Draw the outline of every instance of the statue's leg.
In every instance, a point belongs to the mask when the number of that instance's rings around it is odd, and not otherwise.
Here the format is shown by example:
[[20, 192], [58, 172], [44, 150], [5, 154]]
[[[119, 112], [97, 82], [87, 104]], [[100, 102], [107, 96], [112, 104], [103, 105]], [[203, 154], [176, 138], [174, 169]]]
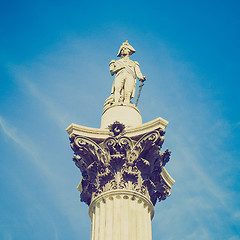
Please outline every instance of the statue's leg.
[[130, 103], [131, 96], [134, 88], [135, 87], [135, 83], [134, 78], [130, 75], [129, 75], [126, 80], [125, 83], [125, 98], [124, 102], [126, 103]]
[[117, 76], [115, 79], [115, 87], [114, 96], [114, 100], [115, 102], [119, 102], [121, 94], [121, 92], [123, 88], [123, 86], [124, 78], [120, 76]]

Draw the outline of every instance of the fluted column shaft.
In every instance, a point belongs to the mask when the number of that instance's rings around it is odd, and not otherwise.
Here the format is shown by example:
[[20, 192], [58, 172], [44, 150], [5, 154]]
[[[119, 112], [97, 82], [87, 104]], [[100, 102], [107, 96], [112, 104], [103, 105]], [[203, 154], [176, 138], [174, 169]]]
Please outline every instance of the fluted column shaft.
[[153, 216], [154, 212], [154, 207], [150, 200], [143, 195], [137, 192], [129, 190], [113, 190], [104, 193], [95, 198], [91, 203], [89, 207], [89, 214], [92, 221], [91, 240], [152, 240], [151, 227], [151, 220]]

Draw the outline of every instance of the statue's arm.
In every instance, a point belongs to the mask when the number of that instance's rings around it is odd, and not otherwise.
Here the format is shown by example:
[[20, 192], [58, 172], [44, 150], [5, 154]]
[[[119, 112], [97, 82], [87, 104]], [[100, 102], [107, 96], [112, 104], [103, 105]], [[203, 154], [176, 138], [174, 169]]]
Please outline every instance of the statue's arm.
[[110, 71], [111, 75], [113, 75], [119, 71], [120, 70], [124, 68], [126, 66], [120, 65], [118, 64], [120, 63], [117, 64], [116, 60], [112, 60], [109, 65], [110, 67]]
[[146, 77], [142, 75], [141, 71], [140, 70], [139, 63], [137, 62], [135, 62], [135, 72], [138, 79], [143, 82], [146, 80]]
[[116, 66], [115, 68], [115, 62], [117, 61], [113, 60], [109, 63], [110, 69], [111, 76], [112, 75], [114, 75], [115, 71]]

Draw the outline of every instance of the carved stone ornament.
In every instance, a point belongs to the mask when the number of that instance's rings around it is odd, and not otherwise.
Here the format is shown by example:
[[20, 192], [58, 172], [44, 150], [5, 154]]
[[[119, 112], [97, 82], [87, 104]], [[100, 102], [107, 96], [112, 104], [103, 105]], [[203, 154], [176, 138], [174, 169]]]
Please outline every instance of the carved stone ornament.
[[161, 153], [159, 152], [164, 141], [164, 137], [165, 131], [161, 128], [156, 129], [142, 135], [139, 139], [127, 137], [124, 130], [125, 126], [118, 122], [114, 122], [109, 128], [109, 137], [99, 141], [84, 136], [73, 134], [70, 135], [71, 148], [74, 152], [73, 160], [82, 173], [82, 179], [78, 188], [82, 194], [80, 196], [82, 201], [89, 205], [93, 199], [102, 193], [110, 190], [121, 189], [136, 191], [146, 196], [155, 205], [157, 200], [165, 200], [170, 194], [171, 186], [164, 180], [164, 174], [161, 174], [164, 169], [165, 164], [169, 161], [170, 153], [169, 149]]
[[121, 134], [124, 134], [125, 125], [120, 123], [121, 122], [116, 121], [112, 124], [111, 124], [108, 126], [109, 132], [110, 135], [115, 137]]

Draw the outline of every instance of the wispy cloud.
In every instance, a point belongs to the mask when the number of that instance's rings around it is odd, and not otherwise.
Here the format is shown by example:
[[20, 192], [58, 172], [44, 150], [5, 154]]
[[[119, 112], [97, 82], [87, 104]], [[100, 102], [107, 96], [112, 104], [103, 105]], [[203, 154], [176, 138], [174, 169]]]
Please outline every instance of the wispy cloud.
[[26, 139], [26, 135], [25, 137], [22, 133], [20, 138], [19, 134], [19, 130], [15, 127], [11, 125], [1, 116], [0, 117], [0, 124], [1, 128], [5, 135], [11, 139], [16, 145], [17, 146], [23, 149], [26, 153], [30, 155], [32, 160], [38, 165], [42, 168], [41, 164], [38, 160], [38, 152], [34, 145], [33, 146], [32, 142]]
[[231, 237], [227, 240], [240, 240], [240, 237], [236, 235]]
[[[9, 70], [24, 93], [28, 94], [40, 103], [44, 110], [56, 123], [61, 129], [65, 129], [72, 121], [83, 123], [88, 122], [93, 125], [100, 126], [100, 121], [103, 104], [108, 95], [103, 96], [105, 88], [111, 89], [111, 77], [108, 71], [108, 60], [104, 63], [99, 59], [102, 59], [102, 54], [106, 54], [103, 50], [99, 49], [94, 57], [87, 47], [91, 48], [91, 44], [86, 40], [74, 39], [73, 40], [65, 42], [56, 47], [56, 49], [39, 58], [25, 66], [10, 66]], [[99, 123], [96, 125], [96, 117], [92, 118], [94, 113], [99, 117]]]
[[59, 105], [51, 97], [46, 95], [38, 89], [36, 85], [32, 82], [26, 78], [21, 78], [20, 80], [22, 85], [23, 83], [27, 88], [29, 93], [35, 98], [43, 105], [45, 110], [50, 117], [54, 120], [59, 127], [60, 129], [64, 129], [66, 127], [66, 123], [70, 121], [70, 120], [68, 117], [69, 115], [61, 109]]
[[[224, 180], [227, 179], [226, 172], [231, 172], [232, 164], [235, 161], [225, 147], [225, 142], [232, 130], [228, 121], [222, 113], [220, 106], [221, 100], [216, 98], [215, 94], [215, 89], [210, 90], [201, 84], [201, 77], [194, 73], [190, 64], [175, 60], [164, 46], [160, 46], [160, 50], [153, 51], [157, 61], [151, 62], [151, 66], [147, 66], [151, 73], [150, 78], [161, 76], [160, 83], [152, 82], [152, 86], [147, 87], [147, 82], [145, 91], [142, 97], [142, 103], [146, 102], [151, 106], [144, 111], [145, 118], [151, 116], [151, 112], [159, 111], [161, 117], [166, 118], [169, 122], [166, 135], [165, 145], [172, 150], [171, 161], [165, 166], [170, 174], [176, 181], [172, 189], [172, 195], [165, 202], [161, 202], [156, 208], [153, 231], [156, 236], [161, 233], [164, 239], [213, 239], [217, 232], [221, 232], [223, 227], [233, 234], [232, 226], [238, 227], [233, 215], [237, 207], [235, 203], [231, 205], [231, 198], [234, 197], [232, 192], [224, 185]], [[227, 156], [228, 161], [226, 164], [223, 156]], [[148, 101], [154, 97], [154, 101]], [[227, 233], [224, 237], [229, 236]], [[160, 55], [164, 52], [164, 56]]]
[[[163, 203], [156, 207], [156, 211], [161, 210], [156, 215], [153, 223], [157, 225], [154, 231], [159, 235], [160, 228], [166, 239], [176, 239], [183, 235], [185, 239], [212, 239], [212, 231], [220, 231], [223, 225], [230, 228], [230, 224], [226, 219], [231, 222], [233, 217], [238, 218], [238, 212], [234, 215], [236, 207], [230, 204], [231, 192], [223, 184], [225, 177], [223, 170], [227, 168], [222, 161], [223, 155], [228, 155], [228, 165], [231, 169], [231, 162], [234, 161], [224, 148], [224, 140], [228, 137], [229, 127], [226, 120], [219, 109], [220, 103], [215, 97], [215, 92], [201, 85], [201, 78], [192, 71], [189, 63], [175, 60], [164, 45], [153, 47], [149, 45], [145, 54], [152, 52], [153, 61], [141, 62], [148, 78], [140, 102], [139, 108], [143, 107], [142, 115], [144, 120], [151, 120], [155, 116], [166, 117], [170, 122], [166, 135], [165, 145], [170, 146], [172, 151], [172, 159], [166, 167], [171, 175], [177, 181], [173, 187], [173, 195]], [[105, 99], [103, 95], [108, 87], [110, 92], [111, 80], [106, 66], [101, 61], [103, 52], [110, 46], [103, 46], [100, 54], [94, 55], [89, 46], [82, 44], [76, 40], [65, 46], [58, 51], [51, 53], [28, 67], [15, 69], [14, 74], [19, 83], [27, 89], [26, 94], [30, 94], [42, 107], [48, 118], [52, 120], [62, 129], [66, 128], [68, 123], [75, 120], [79, 123], [85, 122], [88, 127], [90, 122], [96, 124], [100, 119], [101, 108]], [[21, 139], [13, 128], [6, 127], [6, 123], [2, 118], [1, 125], [7, 135], [17, 143]], [[38, 162], [34, 148], [28, 149], [30, 144], [21, 142], [20, 146]], [[52, 170], [48, 177], [49, 181], [62, 182], [61, 177]], [[46, 168], [53, 169], [50, 165], [45, 162]], [[66, 207], [66, 203], [62, 202], [61, 207]], [[176, 229], [172, 232], [172, 223]], [[225, 217], [219, 217], [222, 213]], [[100, 99], [104, 100], [99, 104]]]
[[[43, 185], [49, 189], [48, 194], [48, 198], [50, 197], [55, 204], [65, 216], [67, 216], [69, 221], [71, 224], [73, 229], [77, 232], [79, 231], [78, 224], [75, 219], [79, 216], [69, 205], [65, 199], [72, 195], [72, 189], [69, 190], [69, 192], [66, 192], [67, 187], [63, 185], [67, 182], [63, 180], [62, 171], [56, 171], [52, 165], [51, 161], [44, 161], [41, 155], [40, 150], [37, 146], [36, 141], [33, 137], [26, 136], [18, 129], [12, 125], [5, 119], [0, 115], [0, 126], [4, 134], [15, 143], [15, 149], [22, 149], [25, 153], [27, 157], [23, 160], [28, 160], [30, 164], [34, 166], [38, 173], [44, 181]], [[16, 183], [21, 191], [21, 195], [31, 196], [34, 200], [34, 202], [38, 202], [35, 195], [34, 197], [26, 187], [22, 184], [20, 178]], [[63, 187], [65, 189], [65, 193], [63, 196], [60, 192]], [[55, 236], [57, 240], [58, 238], [57, 231], [55, 228]], [[42, 212], [41, 207], [39, 205], [39, 211]], [[36, 210], [37, 205], [36, 203], [35, 210]], [[32, 216], [30, 213], [30, 217]]]

